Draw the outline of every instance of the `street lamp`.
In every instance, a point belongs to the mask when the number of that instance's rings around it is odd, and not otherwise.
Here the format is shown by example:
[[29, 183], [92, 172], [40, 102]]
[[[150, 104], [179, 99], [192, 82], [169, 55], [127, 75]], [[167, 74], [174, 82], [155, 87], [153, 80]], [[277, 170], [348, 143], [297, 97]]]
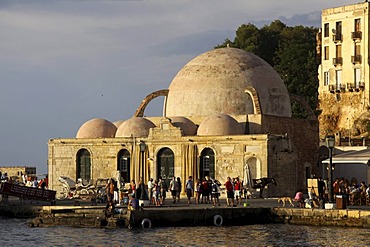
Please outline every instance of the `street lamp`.
[[143, 201], [145, 200], [149, 200], [148, 196], [146, 192], [144, 181], [144, 171], [145, 167], [144, 162], [144, 154], [146, 150], [146, 145], [144, 141], [141, 141], [139, 145], [141, 154], [141, 166], [142, 164], [141, 171], [142, 171], [141, 178], [141, 182], [140, 186], [141, 190], [140, 198], [139, 199]]
[[335, 145], [335, 137], [333, 136], [327, 136], [326, 139], [327, 146], [329, 149], [329, 159], [328, 178], [328, 198], [330, 203], [333, 202], [333, 171], [332, 173], [333, 167], [332, 159], [333, 153], [333, 149]]

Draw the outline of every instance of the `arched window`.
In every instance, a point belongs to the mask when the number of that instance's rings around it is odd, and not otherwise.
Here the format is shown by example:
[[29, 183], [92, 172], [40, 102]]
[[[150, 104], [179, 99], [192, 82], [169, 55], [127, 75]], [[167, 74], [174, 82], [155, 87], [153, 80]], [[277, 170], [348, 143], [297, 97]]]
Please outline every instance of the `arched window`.
[[81, 178], [85, 180], [90, 180], [91, 178], [91, 160], [90, 153], [89, 151], [85, 149], [82, 149], [77, 152], [77, 160], [76, 158], [77, 164], [77, 169], [76, 179]]
[[121, 150], [120, 150], [117, 156], [117, 170], [120, 171], [121, 175], [121, 178], [124, 179], [125, 184], [130, 182], [130, 154], [128, 150], [124, 149]]
[[199, 172], [200, 178], [205, 178], [203, 177], [208, 176], [214, 179], [215, 179], [215, 163], [214, 152], [213, 150], [209, 148], [206, 148], [201, 152]]
[[158, 177], [161, 176], [166, 182], [168, 187], [172, 177], [174, 176], [174, 154], [172, 150], [168, 148], [163, 148], [158, 152], [157, 156], [158, 164], [157, 171]]

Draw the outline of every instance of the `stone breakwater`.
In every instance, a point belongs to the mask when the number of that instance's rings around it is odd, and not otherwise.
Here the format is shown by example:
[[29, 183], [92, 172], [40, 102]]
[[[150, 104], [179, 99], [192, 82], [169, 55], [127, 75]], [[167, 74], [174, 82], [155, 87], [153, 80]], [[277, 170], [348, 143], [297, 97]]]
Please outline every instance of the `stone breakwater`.
[[45, 226], [62, 225], [82, 227], [103, 227], [114, 228], [118, 227], [137, 228], [163, 227], [178, 226], [212, 226], [281, 223], [304, 225], [327, 226], [359, 227], [370, 228], [370, 210], [348, 209], [311, 209], [289, 208], [240, 208], [186, 208], [182, 207], [174, 208], [170, 207], [158, 208], [150, 208], [142, 210], [132, 211], [123, 208], [118, 210], [112, 217], [106, 217], [104, 208], [99, 206], [79, 207], [72, 207], [44, 206], [39, 212], [38, 216], [29, 221], [29, 226]]
[[[51, 226], [60, 225], [82, 227], [106, 227], [111, 228], [120, 227], [135, 228], [181, 226], [207, 226], [238, 225], [280, 223], [303, 225], [328, 226], [359, 227], [370, 228], [370, 207], [355, 208], [347, 209], [313, 209], [287, 208], [272, 206], [261, 206], [229, 208], [224, 206], [213, 208], [209, 205], [192, 205], [189, 207], [182, 205], [158, 207], [147, 207], [143, 210], [131, 211], [124, 207], [118, 207], [115, 214], [111, 217], [106, 217], [105, 210], [105, 205], [92, 206], [88, 205], [75, 206], [71, 205], [64, 205], [52, 206], [28, 204], [24, 205], [20, 204], [11, 205], [3, 204], [0, 207], [0, 216], [4, 216], [18, 218], [29, 218], [29, 226], [34, 227]], [[273, 201], [261, 201], [265, 204]]]
[[272, 208], [272, 213], [278, 217], [286, 223], [292, 224], [303, 225], [328, 226], [358, 227], [370, 228], [370, 211], [368, 207], [367, 210], [355, 209], [309, 209], [287, 208]]

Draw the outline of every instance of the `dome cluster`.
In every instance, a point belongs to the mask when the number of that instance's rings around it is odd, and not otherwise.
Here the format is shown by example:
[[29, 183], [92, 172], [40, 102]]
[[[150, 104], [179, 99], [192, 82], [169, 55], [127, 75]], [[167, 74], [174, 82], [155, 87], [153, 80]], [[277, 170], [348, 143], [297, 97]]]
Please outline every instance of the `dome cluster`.
[[[291, 108], [289, 94], [282, 80], [276, 71], [265, 61], [253, 54], [240, 49], [230, 48], [220, 48], [202, 54], [192, 60], [183, 67], [174, 78], [169, 87], [165, 110], [165, 114], [171, 121], [174, 126], [182, 130], [182, 135], [187, 136], [197, 135], [201, 136], [234, 135], [240, 135], [245, 133], [243, 126], [233, 116], [252, 114], [260, 114], [287, 117], [291, 117]], [[127, 120], [122, 120], [112, 123], [104, 119], [93, 119], [83, 124], [77, 132], [77, 138], [100, 138], [123, 137], [147, 137], [150, 129], [157, 127], [150, 119], [143, 117], [134, 117]], [[191, 119], [205, 119], [200, 123], [194, 123]], [[256, 105], [259, 105], [256, 113]]]
[[[119, 121], [112, 123], [107, 120], [96, 118], [88, 121], [81, 126], [77, 133], [76, 138], [101, 138], [124, 137], [147, 137], [150, 129], [156, 127], [152, 121], [142, 117], [134, 117], [124, 121]], [[237, 135], [243, 134], [243, 129], [241, 124], [231, 116], [224, 114], [218, 114], [207, 117], [197, 128], [197, 125], [187, 118], [183, 117], [170, 117], [172, 125], [180, 129], [181, 129], [183, 136], [193, 136], [195, 135], [204, 136]]]

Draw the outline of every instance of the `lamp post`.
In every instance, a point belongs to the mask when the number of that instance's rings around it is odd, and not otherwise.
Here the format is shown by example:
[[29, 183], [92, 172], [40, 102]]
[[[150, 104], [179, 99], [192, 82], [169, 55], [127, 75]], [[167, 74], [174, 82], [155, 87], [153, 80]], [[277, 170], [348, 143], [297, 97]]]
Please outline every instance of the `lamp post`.
[[333, 153], [333, 149], [335, 145], [335, 137], [333, 136], [327, 136], [326, 138], [327, 146], [329, 149], [329, 159], [328, 178], [328, 198], [330, 203], [334, 202], [333, 201], [333, 171], [332, 173], [333, 167], [332, 159]]
[[148, 196], [146, 192], [144, 180], [144, 171], [145, 167], [144, 162], [144, 154], [146, 150], [146, 145], [144, 141], [141, 141], [139, 145], [140, 146], [141, 158], [141, 166], [142, 164], [141, 170], [142, 172], [141, 177], [141, 179], [142, 177], [140, 186], [141, 190], [140, 198], [139, 199], [143, 201], [145, 200], [149, 200]]

